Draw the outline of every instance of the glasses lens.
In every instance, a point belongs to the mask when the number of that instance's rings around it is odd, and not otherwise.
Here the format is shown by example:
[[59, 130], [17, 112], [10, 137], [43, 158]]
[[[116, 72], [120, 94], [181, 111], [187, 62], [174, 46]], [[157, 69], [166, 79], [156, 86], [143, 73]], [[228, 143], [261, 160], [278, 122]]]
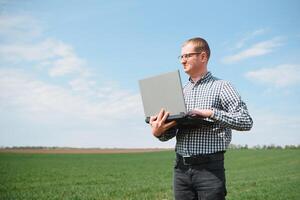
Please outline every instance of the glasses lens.
[[179, 61], [180, 60], [184, 60], [190, 57], [190, 55], [188, 54], [185, 54], [178, 56]]

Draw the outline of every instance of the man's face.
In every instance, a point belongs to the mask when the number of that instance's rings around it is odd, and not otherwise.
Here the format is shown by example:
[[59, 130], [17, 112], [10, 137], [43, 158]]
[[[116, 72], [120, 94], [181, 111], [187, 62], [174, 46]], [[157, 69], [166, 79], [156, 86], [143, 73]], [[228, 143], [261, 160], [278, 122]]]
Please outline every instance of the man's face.
[[184, 57], [181, 60], [185, 73], [186, 73], [191, 76], [198, 74], [199, 70], [201, 70], [201, 68], [204, 64], [203, 55], [204, 54], [206, 53], [204, 52], [201, 53], [195, 51], [194, 46], [192, 43], [189, 43], [184, 46], [183, 46], [181, 51], [181, 55], [184, 55], [192, 53], [198, 53], [200, 54], [191, 54], [190, 56]]

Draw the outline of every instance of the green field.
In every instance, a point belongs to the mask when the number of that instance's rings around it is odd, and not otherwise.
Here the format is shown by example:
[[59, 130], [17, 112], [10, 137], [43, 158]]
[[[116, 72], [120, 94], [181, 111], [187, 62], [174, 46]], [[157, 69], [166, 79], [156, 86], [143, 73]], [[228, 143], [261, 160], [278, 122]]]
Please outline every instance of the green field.
[[[27, 200], [64, 199], [81, 200], [90, 199], [109, 200], [114, 199], [119, 200], [134, 199], [139, 200], [146, 199], [153, 200], [172, 199], [172, 184], [174, 152], [168, 151], [163, 152], [120, 154], [30, 154], [0, 153], [0, 200]], [[227, 199], [232, 200], [245, 200], [249, 199], [266, 200], [289, 200], [291, 199], [300, 200], [300, 149], [274, 150], [233, 150], [227, 151], [225, 160], [228, 194]]]

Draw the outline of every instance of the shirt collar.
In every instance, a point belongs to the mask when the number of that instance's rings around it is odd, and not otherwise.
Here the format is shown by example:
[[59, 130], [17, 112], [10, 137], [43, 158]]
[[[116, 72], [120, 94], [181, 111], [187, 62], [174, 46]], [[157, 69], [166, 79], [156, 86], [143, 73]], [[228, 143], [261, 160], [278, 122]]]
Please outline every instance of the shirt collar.
[[199, 84], [200, 82], [204, 82], [210, 79], [211, 79], [212, 75], [211, 72], [208, 71], [204, 76], [203, 76], [195, 83], [194, 82], [191, 78], [190, 76], [189, 79], [189, 80], [192, 84]]

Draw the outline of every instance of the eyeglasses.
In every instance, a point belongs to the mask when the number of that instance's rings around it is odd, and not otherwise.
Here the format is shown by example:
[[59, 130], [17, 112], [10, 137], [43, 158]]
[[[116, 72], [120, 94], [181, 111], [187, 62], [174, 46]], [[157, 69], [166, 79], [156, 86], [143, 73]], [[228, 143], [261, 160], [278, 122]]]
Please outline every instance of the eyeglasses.
[[181, 60], [186, 60], [194, 55], [200, 54], [203, 52], [195, 52], [193, 53], [189, 53], [178, 56], [178, 59]]

